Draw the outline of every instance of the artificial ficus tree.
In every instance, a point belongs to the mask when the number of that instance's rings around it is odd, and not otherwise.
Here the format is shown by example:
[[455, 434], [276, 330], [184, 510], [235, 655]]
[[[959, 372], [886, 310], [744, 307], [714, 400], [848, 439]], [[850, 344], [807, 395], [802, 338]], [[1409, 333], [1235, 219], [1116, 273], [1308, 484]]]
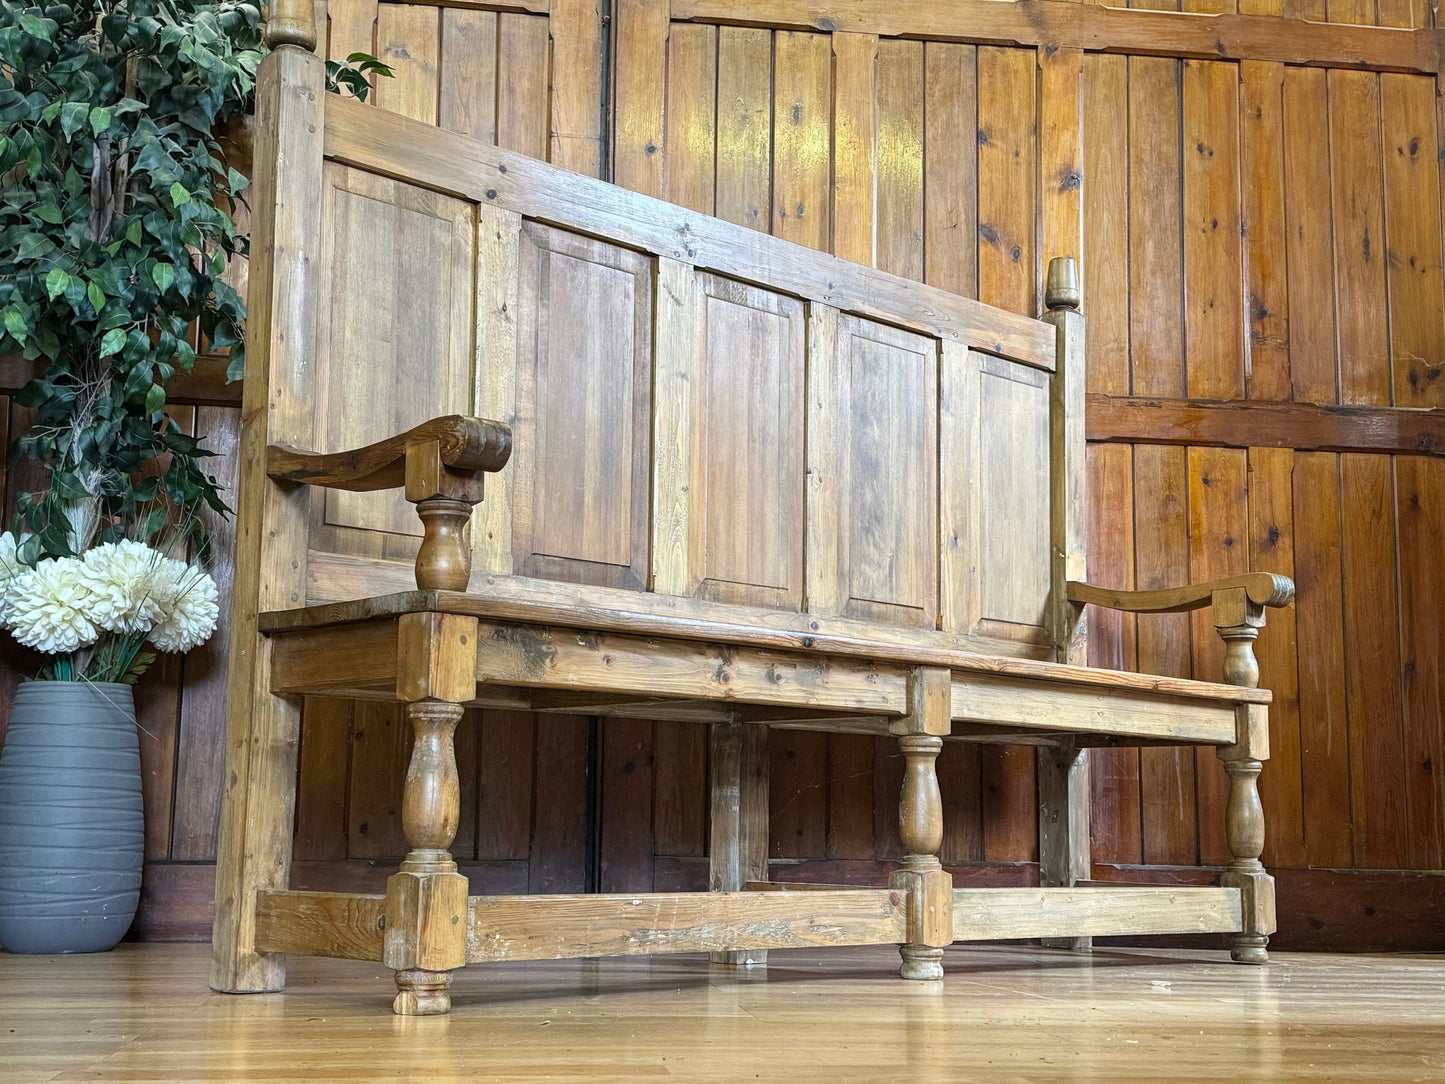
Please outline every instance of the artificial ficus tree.
[[[83, 0], [46, 4], [0, 0], [0, 354], [20, 354], [45, 368], [19, 392], [18, 403], [33, 409], [33, 424], [11, 449], [48, 467], [51, 485], [44, 492], [20, 495], [21, 562], [66, 556], [121, 538], [205, 547], [201, 506], [227, 511], [216, 482], [201, 466], [209, 451], [165, 416], [166, 384], [175, 373], [193, 367], [198, 348], [229, 352], [229, 376], [238, 380], [243, 370], [244, 301], [223, 276], [229, 262], [248, 249], [233, 217], [248, 180], [230, 163], [219, 134], [252, 109], [255, 70], [263, 54], [260, 0]], [[328, 64], [329, 87], [365, 97], [368, 74], [391, 74], [371, 57], [357, 54], [346, 65]]]

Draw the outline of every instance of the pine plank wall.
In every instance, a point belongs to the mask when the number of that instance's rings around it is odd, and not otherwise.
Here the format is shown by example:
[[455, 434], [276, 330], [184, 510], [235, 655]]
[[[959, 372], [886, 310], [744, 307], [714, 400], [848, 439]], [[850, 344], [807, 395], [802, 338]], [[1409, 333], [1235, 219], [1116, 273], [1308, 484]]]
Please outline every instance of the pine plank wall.
[[[378, 89], [375, 104], [996, 305], [1037, 312], [1047, 257], [1082, 255], [1089, 327], [1091, 579], [1141, 589], [1257, 568], [1294, 575], [1300, 593], [1260, 638], [1263, 683], [1275, 691], [1270, 760], [1261, 781], [1268, 823], [1265, 859], [1280, 878], [1281, 947], [1445, 949], [1445, 724], [1442, 720], [1442, 535], [1445, 531], [1445, 419], [1416, 409], [1445, 406], [1439, 40], [1424, 0], [1187, 0], [1184, 11], [1225, 13], [1213, 20], [1063, 2], [748, 0], [331, 0], [328, 52], [373, 51], [397, 69]], [[464, 813], [456, 850], [478, 892], [705, 888], [706, 742], [702, 728], [486, 711], [459, 730]], [[180, 663], [168, 662], [141, 685], [148, 856], [141, 936], [206, 938], [222, 766], [224, 636]], [[312, 887], [379, 885], [404, 849], [398, 813], [408, 740], [389, 707], [311, 702], [302, 735], [295, 879]], [[772, 735], [772, 853], [775, 877], [879, 882], [900, 850], [893, 814], [902, 761], [872, 738], [784, 731]], [[1095, 877], [1190, 881], [1195, 863], [1222, 864], [1225, 779], [1213, 755], [1148, 748], [1093, 753]], [[939, 763], [946, 801], [944, 860], [960, 883], [1019, 884], [1037, 880], [1033, 750], [949, 745]], [[1208, 623], [1183, 617], [1092, 616], [1092, 663], [1214, 678], [1222, 653]], [[234, 478], [238, 395], [207, 367], [180, 392], [176, 418], [206, 436], [222, 479]], [[221, 578], [228, 578], [229, 530], [220, 528]], [[10, 684], [29, 661], [9, 650]], [[10, 432], [25, 424], [21, 407], [8, 407]], [[12, 391], [24, 366], [0, 366]]]

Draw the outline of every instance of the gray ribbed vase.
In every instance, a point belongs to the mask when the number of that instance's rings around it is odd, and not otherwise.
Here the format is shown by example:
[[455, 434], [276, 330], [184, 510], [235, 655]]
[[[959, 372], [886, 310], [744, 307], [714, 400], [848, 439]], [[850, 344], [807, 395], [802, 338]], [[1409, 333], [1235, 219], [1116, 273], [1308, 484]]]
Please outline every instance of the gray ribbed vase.
[[0, 946], [17, 953], [71, 953], [104, 951], [113, 947], [130, 927], [138, 905], [144, 843], [139, 748], [131, 686], [108, 683], [32, 681], [19, 686], [0, 755]]

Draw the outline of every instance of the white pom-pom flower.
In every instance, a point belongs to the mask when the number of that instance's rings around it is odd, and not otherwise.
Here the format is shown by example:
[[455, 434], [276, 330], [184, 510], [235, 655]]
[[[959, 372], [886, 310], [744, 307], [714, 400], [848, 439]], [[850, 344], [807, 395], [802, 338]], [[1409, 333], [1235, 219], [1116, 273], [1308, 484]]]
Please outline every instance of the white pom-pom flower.
[[202, 570], [173, 559], [163, 559], [153, 575], [151, 596], [163, 614], [148, 638], [156, 649], [163, 652], [184, 653], [206, 641], [215, 630], [218, 619], [218, 590], [212, 577]]
[[91, 621], [101, 630], [125, 634], [146, 633], [164, 617], [162, 609], [153, 595], [153, 581], [163, 559], [160, 553], [140, 542], [126, 539], [100, 545], [87, 552], [82, 559], [82, 576], [91, 594], [87, 612]]
[[21, 564], [17, 550], [19, 543], [24, 539], [17, 539], [13, 532], [6, 531], [0, 534], [0, 624], [4, 621], [12, 583], [19, 574], [27, 570], [27, 566]]
[[96, 642], [100, 631], [88, 617], [90, 590], [81, 573], [81, 560], [73, 558], [42, 561], [33, 569], [23, 571], [11, 581], [6, 617], [6, 623], [20, 643], [48, 654], [67, 653]]

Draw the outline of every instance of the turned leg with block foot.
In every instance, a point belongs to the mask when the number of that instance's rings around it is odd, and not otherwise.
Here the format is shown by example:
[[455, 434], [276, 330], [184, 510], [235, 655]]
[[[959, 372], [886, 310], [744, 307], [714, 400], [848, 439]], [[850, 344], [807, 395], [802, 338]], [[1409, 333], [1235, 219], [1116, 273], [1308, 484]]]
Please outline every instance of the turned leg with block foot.
[[1243, 931], [1234, 936], [1231, 958], [1238, 963], [1261, 964], [1268, 961], [1267, 945], [1269, 936], [1275, 929], [1275, 881], [1266, 871], [1260, 859], [1264, 842], [1264, 815], [1257, 784], [1263, 760], [1268, 756], [1266, 710], [1261, 704], [1240, 707], [1242, 740], [1238, 745], [1218, 750], [1230, 782], [1226, 816], [1226, 838], [1233, 858], [1230, 867], [1221, 877], [1221, 885], [1241, 889]]
[[406, 778], [402, 814], [403, 826], [411, 851], [387, 884], [383, 962], [396, 971], [397, 994], [392, 1010], [401, 1015], [435, 1015], [449, 1012], [451, 971], [466, 964], [468, 879], [460, 873], [448, 850], [459, 824], [459, 785], [452, 737], [463, 712], [461, 705], [437, 700], [423, 700], [407, 704], [407, 715], [414, 729], [415, 741]]
[[[1261, 861], [1264, 843], [1264, 815], [1257, 782], [1269, 751], [1267, 706], [1254, 704], [1237, 707], [1237, 744], [1216, 750], [1229, 778], [1229, 794], [1226, 809], [1226, 838], [1232, 857], [1231, 865], [1221, 878], [1222, 886], [1240, 888], [1244, 931], [1234, 936], [1231, 957], [1236, 963], [1266, 964], [1268, 936], [1275, 931], [1275, 885]], [[1214, 605], [1215, 629], [1226, 645], [1224, 676], [1226, 683], [1256, 689], [1261, 674], [1252, 648], [1264, 621], [1264, 608], [1236, 592], [1217, 594]]]
[[915, 671], [910, 686], [910, 716], [894, 725], [906, 763], [899, 808], [900, 837], [906, 852], [902, 867], [890, 875], [889, 887], [908, 892], [908, 942], [900, 946], [900, 975], [907, 980], [941, 980], [943, 947], [953, 942], [952, 883], [938, 856], [943, 837], [942, 802], [936, 772], [936, 760], [942, 748], [942, 737], [951, 727], [950, 672], [946, 669], [924, 667]]

